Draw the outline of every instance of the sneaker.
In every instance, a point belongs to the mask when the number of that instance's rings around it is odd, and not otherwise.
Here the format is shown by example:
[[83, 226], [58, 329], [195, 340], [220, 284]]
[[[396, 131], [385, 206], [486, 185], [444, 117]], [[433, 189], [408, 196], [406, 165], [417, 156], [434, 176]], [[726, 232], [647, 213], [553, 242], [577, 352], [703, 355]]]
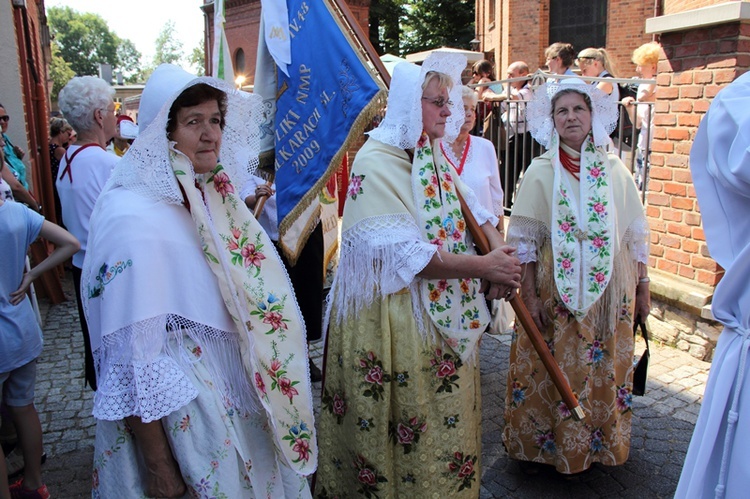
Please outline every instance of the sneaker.
[[[8, 479], [12, 479], [22, 474], [25, 468], [25, 464], [23, 458], [20, 448], [16, 447], [10, 452], [6, 454], [6, 466]], [[45, 463], [47, 456], [46, 452], [43, 452], [41, 459], [41, 464]]]
[[322, 381], [322, 373], [320, 369], [316, 366], [312, 359], [309, 359], [309, 365], [310, 377], [312, 382], [318, 382]]
[[43, 485], [37, 489], [34, 490], [23, 488], [23, 477], [9, 486], [11, 497], [13, 499], [51, 499], [46, 485]]

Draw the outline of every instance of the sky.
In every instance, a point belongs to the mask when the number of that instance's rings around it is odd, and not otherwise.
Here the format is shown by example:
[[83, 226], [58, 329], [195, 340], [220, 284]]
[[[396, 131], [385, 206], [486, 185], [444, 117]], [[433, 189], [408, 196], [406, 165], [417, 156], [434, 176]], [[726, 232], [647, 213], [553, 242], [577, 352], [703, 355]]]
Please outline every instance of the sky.
[[66, 6], [82, 13], [88, 12], [100, 15], [108, 24], [110, 29], [121, 38], [131, 40], [143, 56], [142, 63], [149, 63], [155, 54], [155, 39], [168, 20], [174, 21], [178, 39], [181, 43], [185, 56], [189, 55], [196, 46], [203, 40], [204, 26], [203, 12], [199, 9], [204, 0], [127, 0], [123, 1], [101, 0], [45, 0], [45, 7]]

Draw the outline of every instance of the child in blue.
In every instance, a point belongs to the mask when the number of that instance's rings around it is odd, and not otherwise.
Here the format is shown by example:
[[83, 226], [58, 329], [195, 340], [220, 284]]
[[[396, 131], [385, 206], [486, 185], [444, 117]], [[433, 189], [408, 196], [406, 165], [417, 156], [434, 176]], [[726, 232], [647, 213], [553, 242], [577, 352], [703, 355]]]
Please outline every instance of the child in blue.
[[[42, 430], [34, 404], [34, 388], [36, 373], [36, 360], [42, 349], [42, 332], [26, 293], [30, 285], [38, 276], [62, 263], [78, 251], [80, 244], [74, 236], [23, 205], [0, 197], [0, 400], [4, 400], [11, 412], [17, 431], [26, 466], [24, 478], [8, 487], [5, 457], [0, 449], [0, 499], [33, 498], [48, 498], [49, 494], [41, 478]], [[40, 236], [55, 244], [56, 250], [29, 272], [24, 273], [24, 264], [29, 246]]]

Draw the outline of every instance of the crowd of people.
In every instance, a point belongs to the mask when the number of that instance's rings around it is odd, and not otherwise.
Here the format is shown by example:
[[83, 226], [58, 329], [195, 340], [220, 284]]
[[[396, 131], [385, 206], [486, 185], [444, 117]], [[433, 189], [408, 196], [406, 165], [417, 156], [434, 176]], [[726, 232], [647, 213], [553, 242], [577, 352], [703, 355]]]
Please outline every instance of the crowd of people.
[[[479, 497], [481, 469], [481, 410], [478, 344], [497, 316], [504, 318], [498, 332], [512, 334], [502, 439], [508, 454], [530, 475], [549, 465], [565, 477], [588, 471], [595, 462], [612, 467], [626, 462], [630, 448], [635, 324], [646, 321], [650, 311], [648, 264], [649, 229], [636, 180], [614, 149], [611, 136], [618, 123], [618, 85], [569, 77], [576, 62], [584, 78], [614, 76], [606, 51], [555, 43], [544, 52], [549, 72], [562, 76], [531, 89], [528, 64], [518, 60], [507, 68], [508, 88], [497, 87], [491, 63], [482, 60], [473, 67], [472, 87], [461, 85], [466, 59], [458, 54], [434, 53], [420, 66], [403, 61], [394, 68], [385, 117], [369, 135], [353, 161], [342, 222], [340, 261], [323, 317], [322, 237], [311, 236], [308, 256], [291, 265], [277, 250], [278, 228], [273, 184], [253, 175], [258, 163], [263, 101], [215, 78], [196, 77], [173, 65], [158, 66], [143, 89], [136, 127], [131, 118], [117, 115], [111, 86], [97, 77], [75, 77], [60, 91], [59, 105], [64, 117], [50, 121], [50, 158], [65, 229], [45, 220], [28, 188], [22, 150], [6, 138], [9, 117], [0, 104], [2, 135], [0, 197], [0, 247], [0, 383], [3, 403], [15, 426], [26, 467], [23, 478], [8, 486], [4, 459], [0, 460], [0, 499], [51, 497], [41, 476], [42, 432], [33, 403], [36, 362], [42, 349], [41, 331], [26, 293], [34, 278], [70, 259], [85, 346], [84, 380], [95, 391], [93, 415], [97, 421], [91, 497], [385, 497], [416, 496]], [[747, 386], [732, 386], [729, 373], [712, 374], [711, 383], [725, 385], [715, 399], [708, 397], [694, 442], [687, 463], [696, 472], [683, 475], [678, 495], [688, 497], [717, 485], [736, 492], [742, 484], [734, 480], [745, 431], [721, 426], [731, 387], [734, 411]], [[730, 186], [732, 206], [743, 209], [742, 153], [712, 154], [708, 125], [701, 127], [694, 154], [706, 187], [698, 195], [728, 211], [723, 190]], [[723, 336], [716, 355], [743, 369], [747, 324], [735, 306], [741, 270], [722, 287], [731, 289], [717, 318], [739, 334]], [[574, 417], [529, 339], [533, 330], [542, 337], [580, 405], [584, 417]], [[513, 175], [501, 175], [498, 143], [471, 133], [489, 119], [505, 123]], [[644, 85], [628, 103], [646, 142], [654, 119], [637, 104], [654, 101], [654, 86]], [[659, 46], [647, 43], [632, 56], [641, 77], [654, 77]], [[734, 145], [745, 121], [729, 103], [708, 116], [739, 123], [718, 139]], [[48, 258], [24, 272], [29, 245], [40, 236], [57, 247]], [[327, 332], [323, 374], [314, 372], [307, 345]], [[739, 268], [746, 241], [737, 235], [721, 264]], [[514, 299], [526, 306], [532, 320], [524, 325], [509, 320]], [[312, 383], [323, 379], [320, 416], [314, 421]], [[502, 101], [501, 113], [492, 117], [484, 103]], [[478, 255], [472, 242], [486, 239], [487, 252]], [[713, 251], [722, 236], [706, 231]], [[506, 221], [505, 196], [514, 198]]]

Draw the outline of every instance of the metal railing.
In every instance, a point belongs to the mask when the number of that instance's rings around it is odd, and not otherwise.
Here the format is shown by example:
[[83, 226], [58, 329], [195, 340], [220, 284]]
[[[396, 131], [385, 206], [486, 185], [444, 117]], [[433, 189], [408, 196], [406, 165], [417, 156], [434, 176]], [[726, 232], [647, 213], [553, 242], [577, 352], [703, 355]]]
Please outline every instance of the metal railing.
[[[501, 181], [504, 192], [504, 207], [506, 214], [510, 214], [517, 185], [533, 158], [545, 152], [545, 148], [533, 139], [526, 126], [525, 114], [528, 100], [510, 100], [510, 83], [521, 81], [531, 82], [531, 88], [535, 89], [549, 79], [580, 78], [580, 76], [558, 75], [538, 71], [530, 75], [481, 84], [467, 85], [473, 88], [502, 84], [504, 100], [480, 101], [478, 105], [477, 124], [473, 134], [486, 138], [495, 145]], [[647, 126], [640, 130], [635, 127], [635, 107], [633, 113], [633, 125], [628, 138], [622, 132], [613, 141], [612, 152], [618, 154], [625, 165], [633, 174], [640, 192], [642, 201], [645, 205], [650, 166], [651, 140], [654, 126]], [[614, 84], [655, 84], [655, 80], [612, 78], [587, 78], [586, 81], [607, 81]], [[624, 130], [626, 108], [620, 99], [618, 104], [619, 116], [618, 130]], [[643, 102], [636, 106], [648, 106], [649, 123], [653, 123], [653, 102]], [[639, 132], [645, 134], [643, 150], [637, 147]], [[524, 133], [515, 133], [523, 129]]]

